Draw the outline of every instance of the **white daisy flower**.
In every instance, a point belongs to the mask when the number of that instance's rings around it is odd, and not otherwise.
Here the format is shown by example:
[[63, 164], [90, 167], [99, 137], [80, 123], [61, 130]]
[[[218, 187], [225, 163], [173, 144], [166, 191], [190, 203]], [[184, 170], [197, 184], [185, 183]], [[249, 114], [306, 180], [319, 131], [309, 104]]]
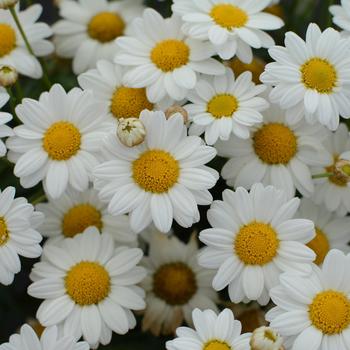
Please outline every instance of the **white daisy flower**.
[[25, 33], [35, 55], [34, 56], [29, 52], [21, 35], [9, 10], [0, 9], [0, 64], [12, 66], [21, 74], [38, 80], [42, 75], [42, 68], [36, 56], [42, 57], [51, 54], [54, 49], [53, 44], [46, 39], [52, 35], [52, 30], [45, 22], [37, 22], [42, 13], [43, 9], [41, 5], [37, 4], [28, 7], [25, 11], [20, 11], [17, 4], [15, 10]]
[[166, 19], [154, 10], [149, 8], [144, 11], [142, 18], [136, 19], [133, 23], [133, 35], [119, 38], [115, 41], [121, 50], [116, 53], [115, 62], [123, 66], [131, 66], [130, 70], [124, 75], [123, 82], [128, 86], [136, 88], [146, 87], [148, 99], [152, 102], [159, 102], [165, 97], [177, 100], [182, 100], [186, 97], [189, 90], [195, 88], [199, 73], [210, 75], [220, 75], [224, 73], [224, 66], [218, 61], [210, 57], [214, 54], [211, 44], [187, 38], [181, 29], [182, 21], [176, 16]]
[[19, 334], [15, 334], [10, 337], [9, 342], [4, 344], [0, 345], [0, 350], [51, 350], [55, 349], [66, 350], [89, 350], [89, 345], [85, 342], [78, 342], [71, 336], [60, 337], [56, 326], [50, 327], [45, 329], [43, 333], [39, 339], [32, 327], [26, 324], [21, 327]]
[[335, 24], [344, 31], [343, 33], [348, 37], [350, 33], [350, 0], [342, 0], [340, 1], [341, 5], [331, 5], [329, 9], [333, 17], [332, 19], [334, 24]]
[[283, 191], [278, 190], [271, 186], [265, 187], [261, 184], [255, 184], [249, 193], [244, 188], [240, 187], [234, 192], [226, 189], [223, 193], [223, 201], [214, 201], [207, 215], [212, 228], [204, 230], [200, 233], [199, 239], [207, 246], [199, 256], [199, 264], [204, 267], [217, 270], [213, 283], [214, 290], [220, 291], [227, 286], [231, 301], [235, 303], [243, 301], [256, 300], [262, 305], [267, 304], [270, 298], [268, 293], [271, 288], [278, 284], [278, 278], [283, 271], [290, 271], [307, 274], [311, 272], [311, 264], [317, 255], [304, 244], [315, 238], [314, 225], [312, 221], [304, 219], [293, 219], [300, 202], [297, 197], [287, 201]]
[[73, 58], [73, 69], [74, 73], [79, 74], [91, 68], [95, 67], [97, 61], [101, 59], [113, 60], [117, 47], [114, 39], [128, 33], [130, 29], [128, 24], [136, 17], [140, 16], [143, 10], [142, 0], [131, 0], [113, 1], [109, 2], [106, 0], [81, 0], [75, 1], [69, 0], [65, 0], [59, 3], [60, 11], [60, 15], [64, 18], [53, 25], [53, 29], [55, 36], [55, 41], [56, 51], [59, 56], [67, 58]]
[[21, 269], [21, 263], [18, 255], [30, 258], [36, 258], [40, 256], [42, 252], [40, 244], [42, 237], [36, 229], [42, 222], [44, 218], [41, 212], [35, 212], [33, 207], [24, 197], [15, 198], [15, 187], [8, 187], [0, 192], [0, 282], [1, 284], [8, 285], [12, 283], [14, 279], [14, 275], [18, 273]]
[[348, 272], [350, 268], [350, 255], [346, 256], [338, 250], [332, 250], [327, 255], [321, 268], [314, 265], [313, 273], [308, 276], [303, 276], [287, 273], [281, 276], [279, 285], [271, 290], [271, 298], [277, 306], [267, 313], [266, 317], [272, 328], [276, 329], [286, 340], [285, 345], [287, 349], [300, 350], [310, 349], [315, 350], [346, 349], [350, 348], [350, 289], [348, 281]]
[[310, 166], [323, 164], [330, 159], [328, 153], [323, 147], [321, 141], [326, 135], [326, 130], [319, 124], [312, 126], [303, 121], [293, 124], [289, 123], [284, 112], [276, 105], [272, 105], [263, 114], [264, 122], [257, 126], [253, 127], [250, 138], [245, 141], [233, 135], [228, 142], [219, 142], [215, 145], [220, 155], [230, 159], [224, 166], [221, 174], [228, 184], [236, 188], [240, 186], [250, 189], [254, 183], [261, 182], [265, 185], [272, 185], [277, 188], [284, 190], [288, 198], [294, 197], [296, 189], [305, 196], [310, 196], [314, 190]]
[[[13, 136], [13, 132], [11, 128], [5, 124], [12, 120], [12, 115], [6, 112], [0, 112], [0, 157], [2, 157], [5, 155], [7, 151], [5, 143], [1, 140], [1, 138], [6, 137]], [[7, 103], [10, 97], [4, 88], [0, 87], [0, 109]]]
[[169, 232], [174, 218], [182, 227], [191, 227], [193, 223], [199, 221], [198, 205], [209, 205], [212, 201], [212, 197], [208, 190], [213, 187], [218, 179], [218, 172], [204, 165], [215, 157], [217, 151], [212, 147], [206, 146], [198, 136], [187, 136], [186, 129], [181, 115], [175, 115], [167, 120], [163, 112], [142, 111], [140, 118], [146, 129], [146, 137], [144, 143], [131, 148], [124, 146], [112, 132], [105, 141], [105, 148], [108, 161], [96, 167], [93, 174], [95, 187], [99, 190], [100, 200], [109, 203], [108, 210], [113, 215], [119, 215], [129, 213], [131, 228], [136, 232], [140, 232], [153, 221], [156, 227], [163, 232]]
[[9, 155], [10, 160], [16, 163], [14, 174], [20, 178], [22, 187], [29, 188], [34, 186], [43, 180], [48, 194], [55, 199], [61, 196], [69, 184], [77, 190], [82, 191], [87, 190], [92, 168], [99, 163], [95, 155], [99, 149], [106, 130], [106, 112], [103, 104], [94, 100], [91, 92], [84, 92], [76, 88], [66, 93], [61, 85], [55, 84], [50, 91], [42, 94], [38, 101], [30, 99], [24, 99], [21, 104], [16, 107], [16, 113], [23, 124], [14, 128], [15, 136], [8, 139], [7, 145], [10, 150]]
[[200, 80], [193, 91], [188, 94], [187, 99], [192, 103], [183, 107], [189, 112], [190, 119], [193, 123], [190, 128], [189, 133], [199, 135], [205, 132], [205, 139], [207, 144], [212, 145], [218, 140], [228, 140], [232, 133], [241, 138], [245, 139], [249, 137], [251, 126], [263, 122], [263, 117], [260, 112], [268, 108], [269, 104], [264, 98], [257, 96], [267, 88], [263, 85], [255, 85], [252, 81], [252, 74], [248, 72], [243, 73], [235, 80], [234, 74], [230, 68], [226, 68], [226, 74], [205, 80]]
[[154, 233], [150, 241], [150, 246], [149, 257], [144, 257], [143, 264], [148, 271], [148, 275], [141, 285], [146, 290], [146, 302], [147, 306], [142, 323], [143, 331], [151, 330], [154, 335], [158, 336], [161, 334], [172, 334], [185, 320], [187, 324], [192, 325], [192, 311], [196, 308], [209, 308], [215, 311], [218, 310], [215, 304], [217, 300], [217, 293], [211, 288], [211, 283], [214, 276], [214, 272], [202, 268], [198, 265], [197, 260], [198, 247], [196, 236], [192, 235], [188, 244], [185, 244], [174, 236], [170, 237], [164, 235], [160, 233]]
[[116, 120], [130, 118], [137, 118], [143, 110], [165, 109], [171, 105], [173, 101], [171, 100], [164, 100], [159, 104], [154, 104], [148, 100], [145, 88], [131, 88], [124, 85], [122, 81], [125, 70], [120, 66], [104, 60], [97, 61], [97, 68], [88, 71], [80, 75], [78, 79], [80, 86], [85, 90], [92, 90], [96, 99], [104, 103], [111, 121], [115, 122]]
[[316, 259], [314, 263], [320, 265], [324, 260], [328, 252], [332, 249], [338, 249], [346, 253], [350, 253], [349, 241], [350, 243], [350, 218], [348, 217], [339, 218], [329, 211], [322, 205], [317, 205], [309, 199], [303, 198], [298, 212], [295, 217], [308, 219], [313, 221], [315, 226], [316, 237], [306, 245], [316, 252]]
[[117, 243], [122, 243], [127, 244], [135, 242], [136, 238], [135, 233], [131, 230], [127, 216], [111, 216], [108, 212], [107, 205], [101, 202], [95, 189], [88, 189], [83, 192], [79, 192], [69, 188], [60, 198], [56, 199], [49, 198], [49, 202], [38, 204], [37, 209], [45, 214], [45, 218], [44, 223], [39, 227], [44, 236], [49, 237], [49, 242], [56, 242], [61, 241], [65, 238], [69, 237], [73, 237], [78, 234], [84, 232], [85, 229], [91, 226], [96, 227], [100, 233], [109, 233]]
[[271, 0], [262, 0], [253, 2], [249, 0], [209, 0], [205, 1], [185, 0], [174, 0], [173, 10], [176, 14], [180, 15], [185, 23], [182, 30], [191, 37], [200, 40], [209, 40], [213, 45], [218, 55], [223, 59], [229, 59], [236, 55], [241, 60], [246, 63], [252, 62], [252, 48], [267, 48], [274, 45], [274, 40], [263, 30], [273, 30], [281, 28], [284, 24], [282, 20], [276, 16], [261, 11], [270, 4]]
[[287, 117], [290, 122], [295, 122], [305, 117], [308, 122], [313, 124], [318, 121], [332, 130], [336, 130], [339, 124], [339, 115], [345, 118], [349, 118], [350, 100], [350, 72], [346, 69], [350, 62], [348, 54], [348, 41], [342, 38], [338, 32], [331, 28], [326, 29], [322, 34], [318, 26], [312, 23], [307, 27], [306, 42], [293, 32], [288, 32], [285, 37], [285, 47], [275, 46], [269, 50], [269, 54], [276, 61], [265, 66], [265, 71], [261, 77], [262, 82], [274, 86], [270, 96], [271, 102], [280, 104], [282, 108], [287, 110]]
[[[345, 179], [341, 179], [336, 176], [331, 176], [323, 178], [315, 179], [315, 192], [312, 198], [317, 204], [324, 204], [329, 211], [335, 211], [339, 216], [343, 216], [348, 212], [350, 212], [350, 184]], [[342, 123], [334, 133], [329, 133], [327, 138], [324, 143], [328, 156], [329, 161], [324, 163], [322, 167], [316, 167], [312, 169], [312, 173], [315, 175], [326, 173], [331, 173], [334, 171], [336, 162], [341, 159], [350, 160], [350, 138], [348, 129], [346, 125]]]
[[176, 332], [177, 338], [166, 343], [166, 350], [185, 350], [189, 349], [198, 350], [250, 350], [250, 346], [249, 343], [251, 334], [249, 333], [241, 334], [242, 327], [240, 322], [234, 319], [234, 316], [231, 310], [227, 309], [218, 314], [209, 309], [202, 311], [195, 309], [192, 314], [195, 331], [187, 327], [179, 327]]
[[112, 237], [108, 234], [100, 234], [95, 227], [89, 227], [85, 233], [64, 240], [60, 246], [50, 245], [45, 246], [45, 260], [34, 265], [31, 277], [35, 280], [28, 288], [28, 294], [36, 298], [45, 299], [37, 311], [37, 318], [44, 327], [58, 325], [64, 335], [73, 335], [77, 340], [82, 336], [89, 343], [90, 347], [97, 347], [99, 343], [106, 345], [111, 341], [112, 331], [123, 335], [136, 326], [136, 319], [130, 310], [141, 310], [145, 308], [144, 291], [135, 285], [144, 278], [146, 273], [144, 268], [137, 266], [143, 255], [141, 249], [121, 247], [116, 250]]

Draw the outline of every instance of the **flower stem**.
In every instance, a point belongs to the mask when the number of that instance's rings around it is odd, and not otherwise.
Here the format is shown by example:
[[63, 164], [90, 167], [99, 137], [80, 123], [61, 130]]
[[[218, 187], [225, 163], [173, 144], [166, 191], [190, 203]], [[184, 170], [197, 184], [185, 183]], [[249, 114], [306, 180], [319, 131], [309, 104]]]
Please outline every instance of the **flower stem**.
[[312, 176], [313, 179], [324, 178], [325, 178], [335, 175], [332, 173], [320, 173], [322, 174], [317, 174]]
[[[16, 24], [18, 29], [20, 32], [24, 42], [27, 49], [31, 55], [35, 56], [35, 54], [24, 31], [14, 6], [11, 6], [9, 9], [12, 16]], [[40, 59], [39, 59], [43, 72], [43, 81], [48, 88], [52, 87], [50, 86], [52, 85], [48, 76], [46, 64], [44, 60]]]
[[16, 99], [15, 95], [14, 95], [11, 87], [7, 87], [6, 89], [10, 97], [10, 104], [11, 112], [13, 116], [13, 117], [17, 124], [22, 124], [21, 122], [18, 118], [15, 111], [16, 103], [17, 99]]

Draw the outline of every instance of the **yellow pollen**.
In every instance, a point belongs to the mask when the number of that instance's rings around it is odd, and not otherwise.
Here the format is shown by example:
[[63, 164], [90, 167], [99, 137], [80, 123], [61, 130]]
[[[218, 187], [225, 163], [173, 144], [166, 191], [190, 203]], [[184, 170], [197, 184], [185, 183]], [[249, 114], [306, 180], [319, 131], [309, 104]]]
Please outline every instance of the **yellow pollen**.
[[234, 28], [238, 28], [242, 27], [246, 24], [248, 20], [248, 16], [246, 12], [240, 8], [236, 6], [229, 4], [218, 4], [213, 7], [210, 13], [210, 15], [216, 24], [227, 29], [231, 30]]
[[45, 133], [43, 141], [43, 146], [44, 150], [48, 153], [49, 157], [54, 160], [68, 160], [78, 152], [80, 148], [81, 142], [81, 135], [79, 131], [72, 123], [64, 121], [60, 121], [53, 124]]
[[65, 237], [73, 237], [77, 234], [82, 233], [87, 227], [94, 226], [101, 231], [103, 224], [101, 218], [101, 213], [96, 208], [89, 204], [81, 204], [73, 207], [64, 215], [62, 225], [62, 230]]
[[110, 109], [112, 113], [117, 119], [124, 118], [138, 118], [140, 114], [144, 109], [153, 110], [154, 105], [147, 99], [146, 92], [145, 88], [137, 88], [119, 87], [115, 91], [111, 100], [111, 104]]
[[9, 238], [10, 238], [9, 233], [5, 219], [6, 218], [0, 217], [0, 247], [4, 245], [8, 242]]
[[187, 44], [180, 40], [171, 39], [169, 40], [165, 40], [160, 42], [155, 46], [151, 52], [151, 60], [158, 68], [164, 72], [169, 72], [181, 67], [185, 65], [189, 62], [190, 50]]
[[83, 306], [97, 304], [103, 300], [109, 295], [111, 283], [109, 275], [105, 268], [98, 263], [94, 262], [83, 261], [73, 266], [67, 274], [65, 280], [65, 285], [67, 293], [76, 304]]
[[[332, 183], [337, 186], [342, 187], [346, 187], [348, 183], [347, 179], [343, 176], [332, 175], [328, 177], [328, 181]], [[339, 156], [338, 155], [334, 155], [333, 158], [334, 159], [334, 163], [331, 165], [325, 168], [326, 172], [335, 174], [336, 172], [336, 164], [339, 160]]]
[[188, 266], [181, 262], [177, 263], [171, 263], [161, 266], [155, 273], [153, 277], [153, 293], [170, 305], [185, 305], [193, 296], [197, 290], [197, 284], [195, 276], [192, 270]]
[[225, 342], [223, 342], [216, 340], [212, 341], [211, 341], [207, 343], [206, 343], [203, 349], [204, 350], [231, 350], [231, 346], [230, 346]]
[[162, 193], [166, 192], [177, 182], [180, 171], [179, 165], [176, 159], [168, 152], [161, 150], [148, 150], [142, 154], [139, 158], [134, 161], [132, 167], [134, 180], [141, 188], [148, 192], [157, 193]]
[[319, 293], [316, 295], [309, 307], [309, 318], [314, 326], [325, 334], [330, 335], [339, 334], [350, 325], [350, 301], [346, 295], [341, 292], [330, 290]]
[[13, 28], [9, 25], [4, 23], [0, 23], [0, 57], [3, 57], [9, 54], [16, 46], [16, 34]]
[[218, 119], [225, 117], [229, 117], [231, 118], [233, 114], [237, 111], [239, 105], [237, 100], [235, 96], [228, 94], [222, 94], [214, 96], [208, 103], [207, 108], [208, 113], [209, 113], [214, 117]]
[[235, 77], [237, 77], [241, 74], [249, 70], [252, 74], [252, 80], [253, 80], [255, 84], [261, 84], [260, 77], [260, 76], [264, 71], [264, 70], [266, 63], [258, 57], [254, 57], [252, 62], [249, 64], [244, 63], [237, 58], [235, 56], [235, 58], [231, 60], [228, 62], [228, 66], [232, 69], [235, 75]]
[[325, 233], [320, 229], [316, 227], [315, 229], [316, 233], [316, 237], [307, 244], [308, 247], [312, 249], [315, 253], [316, 254], [316, 258], [314, 262], [315, 264], [319, 265], [324, 262], [325, 257], [329, 251], [330, 250], [330, 246], [329, 241]]
[[269, 224], [261, 223], [255, 221], [242, 227], [236, 237], [234, 244], [234, 249], [237, 255], [242, 262], [247, 265], [264, 265], [270, 262], [276, 256], [279, 245], [279, 240], [275, 231]]
[[276, 164], [287, 164], [295, 155], [297, 151], [297, 139], [292, 130], [283, 124], [275, 123], [271, 123], [265, 125], [255, 132], [253, 139], [253, 145], [255, 152], [260, 159], [264, 162], [271, 165]]
[[91, 38], [95, 39], [100, 42], [105, 43], [109, 42], [113, 40], [122, 35], [123, 35], [125, 27], [125, 22], [119, 14], [110, 12], [101, 12], [93, 17], [90, 21], [88, 25], [88, 33]]
[[312, 58], [301, 66], [302, 81], [306, 88], [315, 90], [319, 93], [323, 93], [327, 94], [332, 93], [337, 83], [337, 73], [335, 67], [325, 59], [317, 58]]

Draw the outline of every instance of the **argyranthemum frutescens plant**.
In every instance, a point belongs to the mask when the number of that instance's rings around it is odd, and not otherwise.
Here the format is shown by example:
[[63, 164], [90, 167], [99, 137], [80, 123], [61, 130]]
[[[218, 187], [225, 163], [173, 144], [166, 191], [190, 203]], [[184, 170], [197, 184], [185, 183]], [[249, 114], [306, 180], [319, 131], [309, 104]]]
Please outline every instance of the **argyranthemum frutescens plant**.
[[315, 0], [161, 0], [52, 0], [40, 5], [35, 1], [0, 0], [0, 317], [1, 321], [0, 350], [84, 350], [90, 349], [249, 350], [349, 350], [350, 304], [347, 270], [350, 236], [350, 138], [349, 134], [350, 98], [350, 41], [350, 1]]

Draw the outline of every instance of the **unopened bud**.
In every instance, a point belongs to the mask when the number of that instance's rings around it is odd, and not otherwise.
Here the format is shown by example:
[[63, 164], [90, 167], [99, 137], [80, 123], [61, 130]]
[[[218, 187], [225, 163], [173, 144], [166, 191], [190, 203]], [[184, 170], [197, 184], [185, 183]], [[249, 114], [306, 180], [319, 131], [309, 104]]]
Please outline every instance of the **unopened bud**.
[[185, 125], [186, 124], [187, 124], [189, 118], [188, 117], [188, 113], [183, 107], [176, 105], [174, 105], [170, 107], [165, 111], [166, 120], [173, 116], [177, 114], [179, 114], [183, 117]]
[[342, 159], [340, 159], [335, 163], [334, 170], [334, 175], [337, 179], [342, 181], [346, 183], [349, 182], [350, 182], [350, 161]]
[[0, 86], [7, 87], [11, 86], [15, 84], [18, 78], [18, 73], [15, 68], [5, 65], [1, 65], [0, 68]]
[[284, 349], [283, 344], [283, 338], [274, 331], [273, 329], [268, 327], [263, 326], [258, 328], [252, 333], [252, 335], [250, 341], [250, 345], [252, 350], [282, 350]]
[[121, 118], [118, 125], [117, 131], [117, 135], [121, 143], [128, 147], [132, 147], [140, 144], [144, 141], [146, 134], [146, 130], [144, 125], [139, 118], [126, 118], [128, 119]]
[[0, 0], [0, 9], [7, 9], [13, 6], [18, 3], [18, 0]]

